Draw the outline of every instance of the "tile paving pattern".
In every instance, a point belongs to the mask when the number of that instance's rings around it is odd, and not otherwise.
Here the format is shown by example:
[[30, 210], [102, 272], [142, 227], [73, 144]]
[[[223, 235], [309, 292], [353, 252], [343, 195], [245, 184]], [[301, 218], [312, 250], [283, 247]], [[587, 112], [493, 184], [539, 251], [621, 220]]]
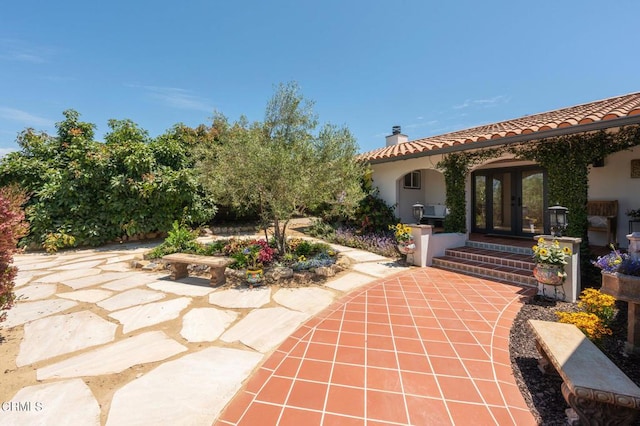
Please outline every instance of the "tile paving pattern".
[[508, 348], [510, 327], [525, 298], [536, 291], [431, 268], [420, 268], [379, 279], [369, 285], [354, 291], [305, 323], [278, 347], [253, 375], [217, 420], [217, 425], [320, 425], [467, 424], [534, 425], [535, 421], [522, 397], [513, 377]]

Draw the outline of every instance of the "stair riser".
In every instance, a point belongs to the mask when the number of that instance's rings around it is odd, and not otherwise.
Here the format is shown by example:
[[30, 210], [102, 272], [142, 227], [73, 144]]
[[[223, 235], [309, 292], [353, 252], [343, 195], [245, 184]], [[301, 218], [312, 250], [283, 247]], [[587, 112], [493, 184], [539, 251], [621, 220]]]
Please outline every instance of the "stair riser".
[[531, 262], [526, 262], [504, 258], [499, 258], [499, 257], [475, 254], [457, 251], [454, 249], [445, 250], [445, 255], [463, 259], [495, 265], [528, 270], [532, 271], [536, 265]]
[[516, 274], [478, 266], [468, 265], [448, 261], [435, 258], [433, 260], [433, 266], [439, 268], [462, 273], [469, 274], [485, 278], [496, 279], [521, 285], [536, 287], [537, 283], [535, 277]]
[[[477, 248], [489, 250], [500, 251], [508, 253], [521, 254], [530, 256], [533, 255], [532, 249], [527, 247], [508, 246], [504, 245], [468, 240], [466, 243], [467, 246]], [[534, 244], [532, 241], [532, 246]]]

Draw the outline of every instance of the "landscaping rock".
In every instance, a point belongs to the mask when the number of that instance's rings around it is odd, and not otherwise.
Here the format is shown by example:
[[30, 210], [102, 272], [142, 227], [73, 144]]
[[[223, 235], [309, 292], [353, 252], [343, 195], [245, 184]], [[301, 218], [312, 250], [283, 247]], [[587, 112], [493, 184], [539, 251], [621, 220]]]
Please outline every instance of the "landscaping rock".
[[244, 279], [246, 276], [246, 271], [244, 270], [227, 268], [225, 271], [225, 276], [226, 276], [239, 279]]
[[160, 265], [154, 262], [151, 262], [146, 265], [142, 267], [142, 270], [149, 271], [154, 271], [158, 269], [159, 269]]
[[349, 268], [351, 264], [351, 263], [350, 259], [346, 256], [342, 254], [339, 254], [336, 261], [335, 266], [341, 268], [341, 270], [345, 270]]
[[315, 268], [315, 274], [322, 277], [331, 277], [335, 275], [335, 270], [329, 266], [322, 266], [324, 267], [319, 267]]
[[294, 273], [293, 269], [286, 267], [276, 267], [269, 270], [265, 273], [265, 277], [269, 280], [277, 281], [283, 279], [289, 279], [293, 277]]

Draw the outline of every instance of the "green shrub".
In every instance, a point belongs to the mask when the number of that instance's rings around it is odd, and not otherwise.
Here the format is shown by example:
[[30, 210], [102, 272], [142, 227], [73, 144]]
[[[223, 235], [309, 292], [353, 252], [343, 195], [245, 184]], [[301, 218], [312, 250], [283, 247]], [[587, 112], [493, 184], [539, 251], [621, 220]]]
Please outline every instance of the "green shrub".
[[43, 248], [49, 253], [54, 253], [58, 251], [58, 249], [75, 246], [76, 240], [72, 235], [67, 234], [63, 229], [58, 232], [52, 233], [47, 234], [45, 240], [42, 244]]
[[139, 236], [152, 232], [169, 230], [176, 216], [190, 224], [206, 223], [216, 212], [210, 197], [205, 193], [192, 166], [190, 141], [185, 132], [174, 131], [151, 141], [145, 131], [129, 120], [109, 120], [110, 131], [105, 137], [105, 144], [93, 140], [95, 125], [80, 121], [77, 111], [69, 110], [63, 113], [65, 119], [57, 125], [57, 137], [26, 130], [20, 134], [17, 141], [22, 150], [9, 153], [0, 160], [0, 186], [18, 182], [31, 196], [26, 207], [26, 218], [30, 225], [30, 233], [20, 244], [44, 245], [52, 251], [66, 246], [83, 245], [96, 246], [124, 236]]
[[169, 232], [164, 242], [147, 254], [147, 257], [151, 259], [160, 258], [165, 255], [179, 252], [186, 253], [201, 254], [204, 250], [204, 246], [196, 242], [197, 234], [185, 225], [180, 223], [177, 220], [172, 223], [172, 228]]
[[335, 229], [331, 224], [326, 222], [322, 219], [313, 219], [309, 228], [307, 232], [311, 236], [319, 238], [327, 238], [331, 236], [331, 235], [335, 233]]

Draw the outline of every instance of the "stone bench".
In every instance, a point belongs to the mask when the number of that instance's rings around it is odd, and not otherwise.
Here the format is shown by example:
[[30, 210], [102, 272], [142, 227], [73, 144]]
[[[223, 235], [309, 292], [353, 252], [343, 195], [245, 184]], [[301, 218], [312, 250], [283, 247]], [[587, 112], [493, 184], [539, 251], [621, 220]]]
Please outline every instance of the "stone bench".
[[638, 416], [640, 408], [640, 388], [633, 382], [573, 324], [533, 320], [528, 321], [536, 339], [536, 346], [543, 358], [539, 362], [540, 369], [546, 373], [558, 373], [563, 380], [562, 393], [566, 401], [579, 417], [581, 424], [590, 425], [613, 424], [631, 424]]
[[175, 280], [183, 278], [188, 276], [188, 265], [205, 265], [210, 267], [211, 277], [211, 286], [217, 286], [225, 283], [225, 270], [228, 265], [234, 262], [234, 260], [226, 257], [222, 257], [206, 256], [181, 253], [174, 253], [162, 257], [163, 261], [171, 263], [171, 279]]

